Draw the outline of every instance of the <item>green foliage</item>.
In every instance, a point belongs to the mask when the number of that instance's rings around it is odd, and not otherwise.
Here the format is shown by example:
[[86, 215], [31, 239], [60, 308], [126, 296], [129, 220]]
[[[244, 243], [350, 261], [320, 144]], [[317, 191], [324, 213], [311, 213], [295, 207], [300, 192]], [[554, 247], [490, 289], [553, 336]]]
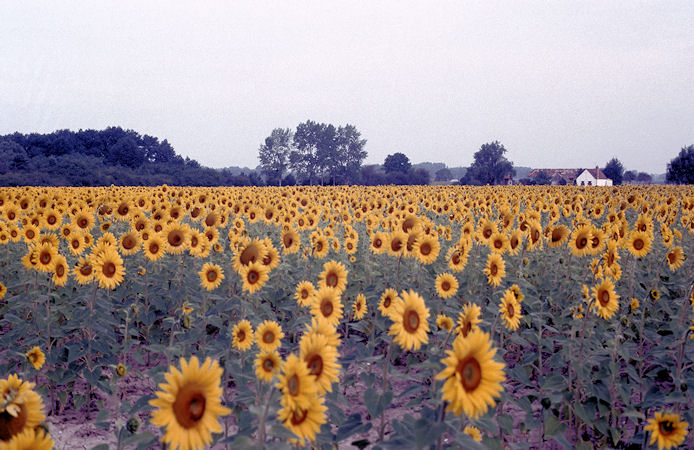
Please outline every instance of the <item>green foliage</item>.
[[606, 165], [602, 170], [605, 175], [613, 181], [613, 185], [618, 185], [622, 184], [623, 179], [624, 175], [624, 169], [622, 163], [616, 158], [612, 158]]
[[683, 147], [677, 157], [673, 158], [668, 164], [667, 168], [666, 179], [667, 183], [682, 184], [694, 184], [694, 144], [687, 147]]
[[483, 144], [480, 149], [474, 155], [474, 161], [461, 180], [461, 184], [474, 185], [495, 185], [502, 184], [506, 177], [512, 177], [516, 174], [513, 168], [513, 163], [507, 160], [504, 155], [507, 150], [497, 141]]

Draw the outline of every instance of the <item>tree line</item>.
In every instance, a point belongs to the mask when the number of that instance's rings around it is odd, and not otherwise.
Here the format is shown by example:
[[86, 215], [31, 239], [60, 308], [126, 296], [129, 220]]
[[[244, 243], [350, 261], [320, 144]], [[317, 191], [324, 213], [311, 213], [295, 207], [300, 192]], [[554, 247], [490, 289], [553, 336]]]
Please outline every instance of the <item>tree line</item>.
[[400, 152], [388, 156], [385, 160], [382, 168], [374, 165], [362, 166], [368, 154], [365, 149], [366, 141], [354, 125], [337, 126], [308, 120], [297, 125], [296, 129], [282, 128], [275, 128], [259, 147], [260, 170], [267, 185], [303, 184], [308, 185], [344, 185], [363, 184], [367, 185], [390, 184], [428, 184], [430, 176], [426, 170], [412, 168], [408, 157]]
[[178, 155], [167, 140], [160, 141], [155, 137], [116, 127], [110, 127], [103, 130], [61, 130], [47, 134], [32, 133], [28, 134], [16, 133], [0, 136], [0, 186], [36, 185], [67, 186], [139, 185], [150, 186], [166, 184], [173, 185], [208, 186], [237, 186], [262, 184], [260, 178], [253, 172], [236, 174], [228, 170], [219, 170], [203, 167], [195, 160]]

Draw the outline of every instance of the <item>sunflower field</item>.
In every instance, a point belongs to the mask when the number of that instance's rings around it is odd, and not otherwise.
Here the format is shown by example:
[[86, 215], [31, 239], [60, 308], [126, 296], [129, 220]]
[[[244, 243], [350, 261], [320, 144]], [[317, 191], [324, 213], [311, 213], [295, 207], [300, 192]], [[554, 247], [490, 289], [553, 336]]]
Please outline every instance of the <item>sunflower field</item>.
[[566, 187], [292, 187], [276, 188], [110, 187], [96, 188], [0, 188], [0, 449], [73, 448], [81, 443], [59, 440], [61, 417], [76, 416], [85, 430], [95, 430], [103, 438], [95, 448], [383, 448], [694, 448], [694, 262], [694, 189], [683, 186]]

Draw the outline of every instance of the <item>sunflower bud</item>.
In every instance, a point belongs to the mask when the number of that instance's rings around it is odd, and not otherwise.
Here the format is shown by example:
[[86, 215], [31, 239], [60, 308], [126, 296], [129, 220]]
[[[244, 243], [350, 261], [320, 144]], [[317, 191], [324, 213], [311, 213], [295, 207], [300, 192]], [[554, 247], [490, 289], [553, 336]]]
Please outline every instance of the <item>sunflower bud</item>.
[[132, 417], [127, 421], [126, 425], [126, 429], [132, 434], [136, 433], [140, 427], [140, 422], [138, 418], [136, 417]]
[[190, 315], [186, 314], [182, 316], [181, 321], [181, 326], [185, 329], [190, 329], [191, 327], [191, 320]]
[[121, 377], [125, 376], [127, 372], [127, 369], [124, 364], [120, 363], [116, 366], [116, 374]]

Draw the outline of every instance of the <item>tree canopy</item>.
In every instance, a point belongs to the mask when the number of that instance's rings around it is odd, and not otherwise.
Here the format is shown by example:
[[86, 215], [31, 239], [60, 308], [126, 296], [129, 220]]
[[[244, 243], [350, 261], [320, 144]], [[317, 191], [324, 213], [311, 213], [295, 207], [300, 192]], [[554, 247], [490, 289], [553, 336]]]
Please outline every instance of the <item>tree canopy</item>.
[[47, 134], [32, 133], [28, 134], [14, 133], [0, 137], [0, 186], [33, 185], [62, 186], [145, 185], [188, 185], [192, 186], [247, 185], [260, 183], [260, 179], [252, 173], [244, 174], [234, 174], [230, 171], [201, 167], [197, 161], [178, 155], [168, 141], [117, 127], [110, 127], [103, 130], [60, 130]]
[[507, 176], [512, 177], [516, 174], [513, 167], [513, 163], [506, 159], [504, 155], [507, 151], [501, 143], [494, 141], [494, 142], [483, 144], [480, 149], [474, 155], [474, 161], [461, 180], [461, 184], [480, 185], [491, 185], [502, 184]]
[[389, 155], [385, 158], [383, 166], [384, 170], [387, 174], [396, 172], [403, 173], [407, 173], [411, 166], [409, 158], [402, 153], [398, 152]]
[[667, 166], [666, 180], [668, 183], [681, 184], [694, 184], [694, 145], [690, 145], [687, 147], [683, 147], [678, 155], [670, 161]]
[[605, 175], [613, 181], [613, 185], [617, 185], [622, 184], [624, 172], [624, 168], [621, 162], [616, 158], [612, 158], [606, 165], [602, 170]]
[[277, 184], [285, 172], [291, 172], [293, 178], [304, 184], [354, 184], [359, 182], [360, 168], [368, 153], [364, 149], [366, 142], [354, 125], [348, 124], [344, 127], [307, 120], [297, 126], [295, 132], [288, 129], [275, 129], [261, 146], [259, 152], [260, 166], [268, 184]]

